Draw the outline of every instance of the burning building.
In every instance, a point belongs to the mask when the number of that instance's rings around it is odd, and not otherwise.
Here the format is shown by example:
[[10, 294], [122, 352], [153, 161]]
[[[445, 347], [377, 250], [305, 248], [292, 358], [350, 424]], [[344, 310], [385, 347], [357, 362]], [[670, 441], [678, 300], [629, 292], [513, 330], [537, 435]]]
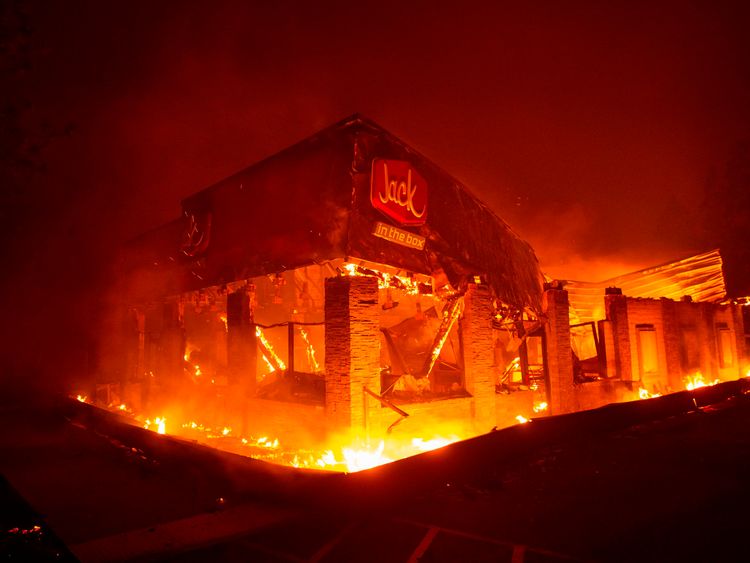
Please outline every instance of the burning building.
[[[122, 259], [123, 316], [119, 366], [99, 388], [96, 400], [139, 412], [160, 413], [159, 425], [171, 421], [185, 430], [215, 428], [209, 435], [219, 440], [233, 435], [257, 451], [278, 446], [278, 435], [297, 452], [312, 443], [325, 443], [332, 434], [362, 437], [403, 435], [419, 451], [546, 412], [556, 414], [630, 397], [640, 385], [660, 392], [677, 388], [681, 374], [699, 366], [709, 377], [739, 377], [745, 357], [742, 319], [737, 306], [624, 297], [618, 289], [600, 288], [601, 312], [583, 320], [570, 306], [563, 282], [545, 283], [532, 248], [454, 178], [375, 123], [355, 115], [182, 201], [183, 216], [130, 242]], [[298, 465], [300, 456], [279, 460]]]

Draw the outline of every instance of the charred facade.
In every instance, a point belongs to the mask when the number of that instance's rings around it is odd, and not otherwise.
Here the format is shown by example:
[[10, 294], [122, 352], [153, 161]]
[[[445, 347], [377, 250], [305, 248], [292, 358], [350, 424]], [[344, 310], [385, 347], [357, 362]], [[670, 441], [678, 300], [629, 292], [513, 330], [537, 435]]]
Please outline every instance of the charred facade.
[[[463, 185], [375, 123], [355, 115], [182, 201], [183, 216], [130, 242], [121, 261], [123, 326], [118, 367], [103, 378], [98, 393], [100, 402], [112, 402], [103, 390], [139, 410], [168, 407], [186, 421], [197, 411], [206, 419], [229, 420], [246, 435], [283, 434], [289, 443], [304, 444], [344, 430], [370, 435], [446, 420], [457, 421], [472, 429], [457, 433], [463, 437], [543, 413], [563, 413], [639, 395], [682, 389], [683, 380], [700, 370], [706, 379], [732, 379], [746, 374], [745, 330], [740, 305], [670, 300], [649, 288], [632, 297], [598, 284], [570, 283], [570, 298], [564, 282], [545, 283], [533, 250]], [[723, 281], [702, 268], [679, 270], [681, 279], [710, 280], [711, 290], [697, 296], [723, 300]]]

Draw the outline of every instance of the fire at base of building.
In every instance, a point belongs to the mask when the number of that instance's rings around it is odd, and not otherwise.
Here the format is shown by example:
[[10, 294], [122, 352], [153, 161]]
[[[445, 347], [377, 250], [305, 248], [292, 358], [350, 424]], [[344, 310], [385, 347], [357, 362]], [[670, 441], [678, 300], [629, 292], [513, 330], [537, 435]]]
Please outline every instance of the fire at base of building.
[[[716, 303], [724, 298], [720, 259], [716, 252], [615, 280], [628, 294], [604, 284], [570, 283], [567, 290], [562, 282], [545, 283], [532, 249], [460, 183], [374, 123], [356, 115], [183, 201], [183, 217], [131, 241], [122, 259], [121, 329], [94, 395], [96, 402], [134, 414], [147, 428], [203, 440], [254, 457], [298, 466], [356, 470], [535, 417], [572, 411], [685, 388], [687, 377], [693, 385], [740, 377], [746, 372], [742, 306]], [[690, 294], [702, 302], [666, 299]], [[635, 280], [661, 280], [641, 288]]]

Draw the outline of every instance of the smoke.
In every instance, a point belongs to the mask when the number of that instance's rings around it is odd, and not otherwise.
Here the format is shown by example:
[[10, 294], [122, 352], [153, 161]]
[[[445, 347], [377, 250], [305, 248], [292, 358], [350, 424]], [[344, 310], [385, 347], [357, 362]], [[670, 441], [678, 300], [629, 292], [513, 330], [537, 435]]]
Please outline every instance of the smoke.
[[76, 126], [73, 136], [55, 139], [41, 152], [45, 170], [22, 187], [24, 198], [13, 202], [14, 237], [4, 265], [4, 371], [17, 375], [43, 372], [51, 381], [82, 377], [96, 370], [96, 342], [108, 336], [100, 327], [116, 280], [111, 266], [120, 245], [129, 238], [179, 216], [179, 200], [356, 111], [368, 115], [471, 187], [536, 248], [544, 268], [557, 277], [609, 277], [610, 269], [632, 269], [713, 246], [711, 234], [695, 231], [709, 166], [724, 161], [734, 140], [748, 135], [748, 61], [742, 54], [747, 7], [696, 5], [603, 6], [593, 10], [588, 3], [545, 8], [495, 5], [464, 8], [458, 18], [454, 6], [344, 3], [140, 3], [82, 2], [74, 9], [64, 2], [29, 5], [31, 63], [22, 84], [32, 120]]

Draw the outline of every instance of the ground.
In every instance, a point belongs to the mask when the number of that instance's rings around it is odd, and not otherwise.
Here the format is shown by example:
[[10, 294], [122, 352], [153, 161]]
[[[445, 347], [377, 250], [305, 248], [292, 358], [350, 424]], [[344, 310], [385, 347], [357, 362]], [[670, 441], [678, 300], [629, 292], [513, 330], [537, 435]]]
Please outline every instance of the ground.
[[750, 497], [750, 401], [744, 381], [705, 390], [531, 422], [368, 472], [332, 478], [286, 471], [277, 475], [260, 464], [135, 429], [120, 430], [119, 423], [80, 411], [80, 407], [62, 398], [4, 392], [0, 413], [0, 523], [0, 548], [10, 560], [259, 561], [383, 562], [520, 561], [747, 561], [744, 533]]

